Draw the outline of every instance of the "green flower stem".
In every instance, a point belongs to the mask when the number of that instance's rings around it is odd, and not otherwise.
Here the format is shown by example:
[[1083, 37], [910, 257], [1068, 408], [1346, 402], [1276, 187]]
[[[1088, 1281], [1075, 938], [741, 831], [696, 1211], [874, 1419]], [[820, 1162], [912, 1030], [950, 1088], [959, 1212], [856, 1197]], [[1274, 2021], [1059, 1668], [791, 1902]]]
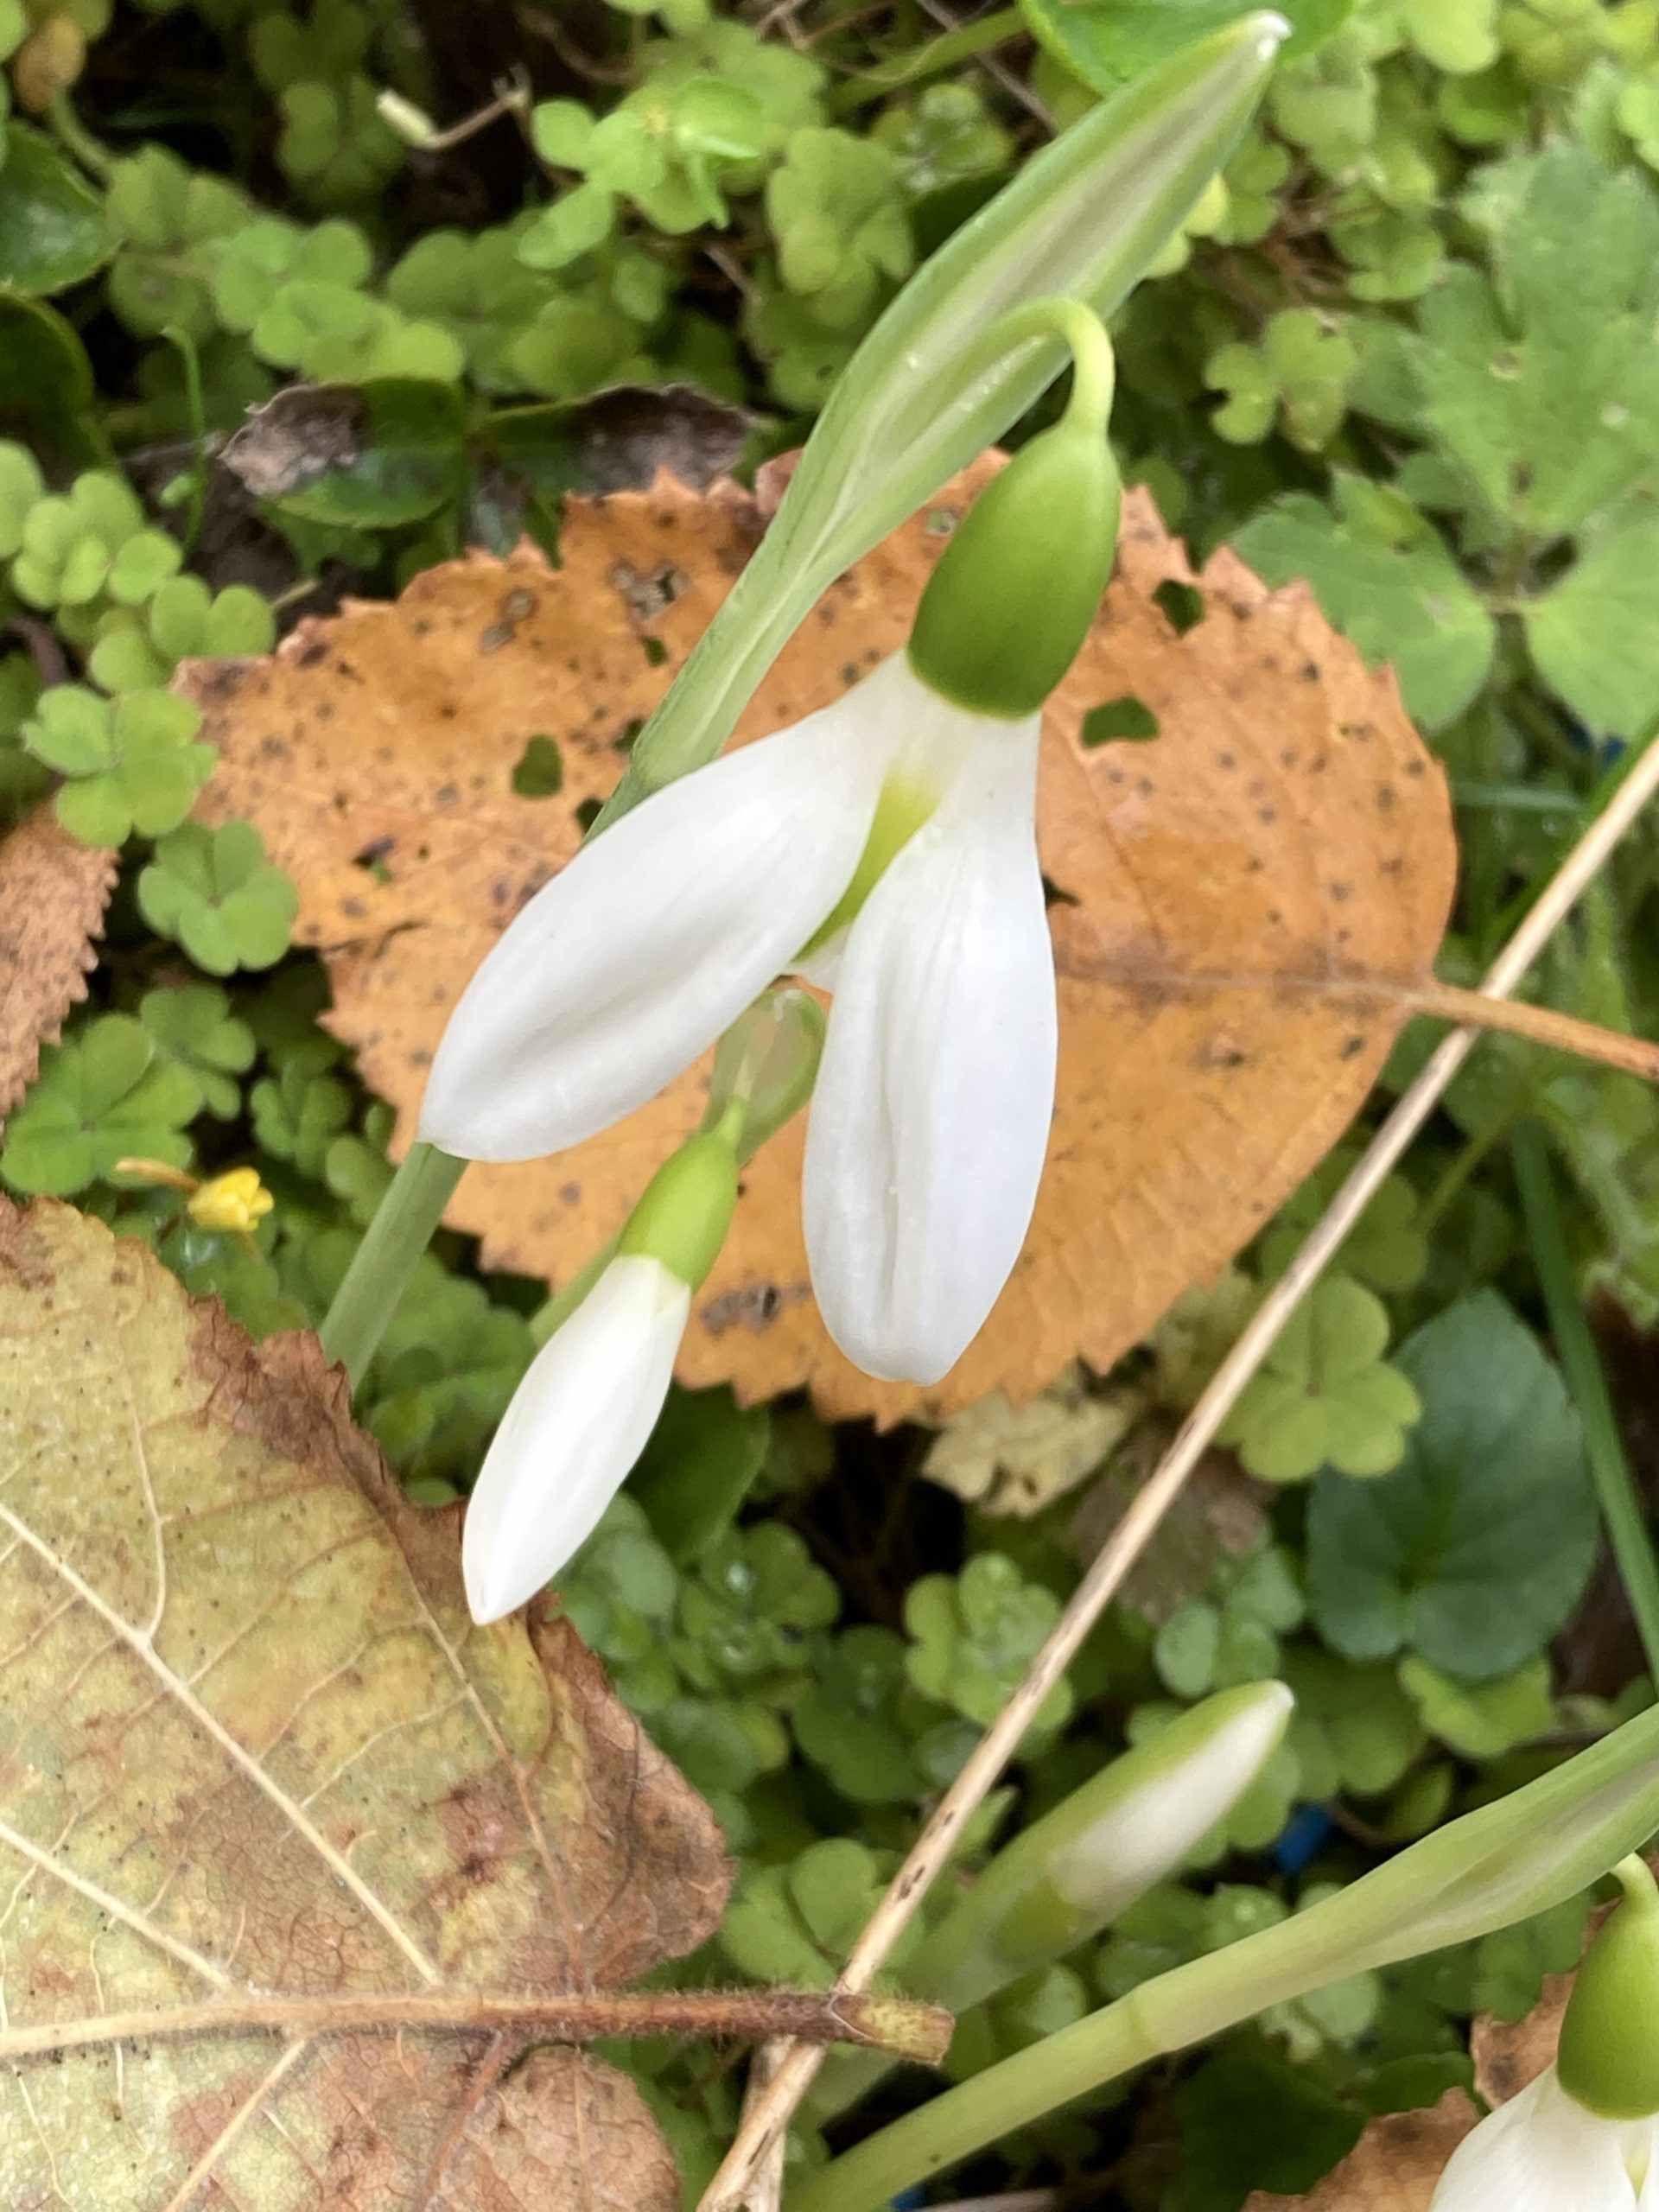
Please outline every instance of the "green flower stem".
[[54, 96], [48, 111], [47, 124], [63, 146], [89, 174], [101, 182], [107, 182], [115, 169], [116, 157], [81, 123], [67, 92], [60, 92]]
[[1058, 338], [1070, 349], [1073, 368], [1073, 385], [1065, 412], [1065, 422], [1104, 435], [1115, 392], [1115, 356], [1104, 324], [1093, 310], [1077, 298], [1058, 296], [1033, 302], [1005, 315], [963, 358], [963, 374], [969, 378], [1033, 340]]
[[345, 1363], [353, 1388], [357, 1388], [468, 1162], [417, 1141], [399, 1165], [324, 1320], [319, 1336], [328, 1359]]
[[1646, 1859], [1638, 1853], [1631, 1853], [1612, 1868], [1612, 1874], [1624, 1890], [1626, 1904], [1637, 1913], [1651, 1916], [1659, 1916], [1659, 1886]]
[[1012, 5], [942, 35], [908, 54], [861, 73], [834, 92], [828, 105], [831, 114], [840, 117], [900, 88], [931, 77], [1027, 34], [1020, 9]]
[[1544, 1135], [1537, 1122], [1520, 1123], [1511, 1136], [1511, 1150], [1529, 1239], [1561, 1365], [1584, 1427], [1587, 1452], [1606, 1528], [1652, 1676], [1659, 1683], [1659, 1571], [1646, 1518], [1625, 1454], [1599, 1357], [1583, 1313]]

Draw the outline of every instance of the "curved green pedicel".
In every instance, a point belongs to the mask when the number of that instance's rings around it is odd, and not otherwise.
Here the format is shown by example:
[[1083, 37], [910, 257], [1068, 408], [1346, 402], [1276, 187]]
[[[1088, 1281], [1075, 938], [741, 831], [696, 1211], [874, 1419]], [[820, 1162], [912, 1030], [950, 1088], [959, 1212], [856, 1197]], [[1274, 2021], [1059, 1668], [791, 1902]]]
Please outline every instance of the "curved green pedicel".
[[1659, 1891], [1644, 1860], [1632, 1856], [1615, 1869], [1626, 1897], [1599, 1931], [1580, 1968], [1562, 2026], [1557, 2068], [1562, 2086], [1580, 2105], [1608, 2120], [1636, 2120], [1659, 2113]]
[[909, 645], [910, 664], [929, 687], [961, 706], [991, 717], [1019, 720], [1038, 711], [1072, 664], [1096, 617], [1115, 559], [1121, 498], [1120, 476], [1102, 426], [1069, 415], [1059, 425], [1032, 440], [982, 492], [953, 535], [924, 591]]
[[731, 1223], [738, 1191], [738, 1164], [728, 1132], [723, 1128], [691, 1137], [657, 1171], [622, 1230], [616, 1246], [620, 1255], [646, 1255], [656, 1259], [695, 1292], [710, 1272]]

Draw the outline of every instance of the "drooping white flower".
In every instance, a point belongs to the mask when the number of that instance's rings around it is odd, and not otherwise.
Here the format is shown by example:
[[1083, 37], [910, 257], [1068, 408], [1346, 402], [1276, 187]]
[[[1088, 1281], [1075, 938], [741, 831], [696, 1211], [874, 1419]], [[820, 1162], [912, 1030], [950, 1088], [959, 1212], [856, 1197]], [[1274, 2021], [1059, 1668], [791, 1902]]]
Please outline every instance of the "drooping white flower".
[[536, 1356], [496, 1433], [467, 1509], [462, 1542], [463, 1576], [469, 1609], [480, 1623], [496, 1620], [527, 1601], [560, 1570], [593, 1529], [643, 1450], [666, 1397], [693, 1294], [686, 1282], [654, 1255], [639, 1252], [613, 1258], [587, 1295]]
[[1458, 2146], [1437, 2184], [1430, 2212], [1659, 2212], [1659, 2116], [1637, 2120], [1609, 2120], [1593, 2113], [1567, 2093], [1553, 2065], [1514, 2098], [1497, 2108]]
[[[644, 1103], [703, 1052], [775, 976], [804, 965], [836, 991], [809, 1133], [804, 1202], [813, 1284], [830, 1334], [868, 1372], [931, 1382], [953, 1364], [988, 1313], [1017, 1255], [1033, 1205], [1052, 1114], [1056, 1046], [1053, 969], [1033, 834], [1039, 714], [1014, 721], [960, 707], [920, 680], [902, 652], [886, 660], [836, 704], [667, 786], [587, 847], [527, 906], [481, 965], [451, 1019], [432, 1068], [419, 1135], [454, 1155], [498, 1160], [541, 1156], [582, 1141]], [[817, 942], [899, 836], [909, 834], [845, 925]]]

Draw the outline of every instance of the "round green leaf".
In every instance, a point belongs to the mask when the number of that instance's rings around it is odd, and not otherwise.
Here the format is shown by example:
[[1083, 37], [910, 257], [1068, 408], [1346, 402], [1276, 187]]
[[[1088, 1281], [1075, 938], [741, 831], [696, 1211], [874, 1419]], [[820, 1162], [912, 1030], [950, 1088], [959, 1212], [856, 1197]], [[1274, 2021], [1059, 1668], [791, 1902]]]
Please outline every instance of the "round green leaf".
[[1425, 1408], [1395, 1471], [1358, 1483], [1327, 1471], [1315, 1485], [1308, 1522], [1308, 1590], [1313, 1617], [1326, 1642], [1351, 1658], [1375, 1659], [1411, 1649], [1461, 1681], [1484, 1681], [1512, 1672], [1537, 1653], [1564, 1623], [1582, 1591], [1595, 1556], [1598, 1522], [1578, 1418], [1560, 1376], [1533, 1335], [1497, 1294], [1484, 1291], [1459, 1303], [1413, 1336], [1398, 1357]]
[[57, 293], [93, 274], [109, 258], [113, 245], [102, 200], [79, 178], [46, 138], [23, 125], [11, 124], [4, 129], [5, 159], [0, 168], [0, 285], [29, 297]]

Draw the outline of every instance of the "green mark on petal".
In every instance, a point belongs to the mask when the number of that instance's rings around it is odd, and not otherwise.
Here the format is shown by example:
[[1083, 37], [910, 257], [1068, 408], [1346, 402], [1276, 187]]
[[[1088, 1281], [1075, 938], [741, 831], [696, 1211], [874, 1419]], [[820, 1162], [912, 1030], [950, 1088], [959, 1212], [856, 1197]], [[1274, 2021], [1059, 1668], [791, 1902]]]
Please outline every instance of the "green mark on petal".
[[823, 925], [802, 949], [798, 959], [804, 961], [828, 944], [856, 917], [887, 867], [937, 809], [942, 793], [933, 785], [895, 771], [885, 779], [866, 843], [845, 891]]

